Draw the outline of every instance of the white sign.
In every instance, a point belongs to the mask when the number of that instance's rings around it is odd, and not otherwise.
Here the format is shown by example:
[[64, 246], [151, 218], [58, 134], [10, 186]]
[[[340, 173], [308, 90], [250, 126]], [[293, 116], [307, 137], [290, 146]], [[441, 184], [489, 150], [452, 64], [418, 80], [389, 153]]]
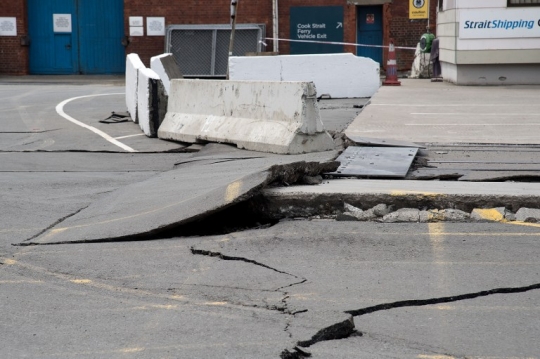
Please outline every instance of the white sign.
[[134, 37], [137, 36], [144, 36], [144, 27], [140, 26], [141, 27], [130, 26], [130, 36]]
[[165, 36], [165, 18], [163, 17], [147, 17], [146, 21], [147, 25], [147, 36]]
[[56, 33], [71, 33], [72, 31], [72, 21], [71, 14], [53, 14], [53, 31]]
[[0, 17], [0, 36], [17, 36], [17, 32], [16, 19], [15, 17]]
[[132, 26], [139, 27], [143, 26], [143, 17], [141, 16], [133, 16], [129, 17], [129, 26]]
[[522, 9], [509, 9], [505, 8], [497, 9], [468, 10], [464, 9], [460, 11], [459, 30], [459, 39], [466, 39], [515, 38], [540, 38], [540, 8], [527, 7]]

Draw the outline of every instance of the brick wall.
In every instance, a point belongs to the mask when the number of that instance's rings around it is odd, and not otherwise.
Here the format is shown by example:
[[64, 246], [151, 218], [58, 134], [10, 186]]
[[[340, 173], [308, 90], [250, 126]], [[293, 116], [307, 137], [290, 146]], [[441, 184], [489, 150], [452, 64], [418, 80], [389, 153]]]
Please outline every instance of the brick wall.
[[[173, 5], [157, 0], [126, 0], [125, 7], [125, 32], [129, 33], [128, 22], [129, 16], [164, 16], [166, 20], [166, 25], [175, 24], [226, 24], [230, 23], [229, 12], [230, 0], [216, 0], [212, 1], [196, 0], [184, 1], [182, 5]], [[409, 0], [395, 0], [390, 4], [384, 5], [384, 14], [385, 28], [383, 36], [385, 45], [389, 44], [390, 38], [394, 39], [396, 46], [416, 47], [421, 36], [426, 32], [427, 20], [409, 20]], [[356, 31], [356, 6], [347, 4], [347, 0], [279, 0], [279, 38], [290, 38], [290, 7], [297, 6], [344, 6], [344, 42], [355, 43], [357, 35]], [[272, 37], [272, 0], [261, 0], [255, 1], [239, 0], [237, 23], [266, 23], [266, 37]], [[164, 45], [164, 37], [132, 37], [126, 52], [137, 52], [144, 63], [148, 65], [150, 57], [163, 53]], [[398, 70], [410, 70], [414, 57], [414, 51], [408, 50], [398, 50]], [[431, 0], [431, 31], [435, 31], [436, 8], [437, 2]], [[280, 42], [279, 47], [280, 54], [289, 54], [290, 42]], [[356, 46], [345, 46], [344, 52], [356, 53]], [[273, 47], [272, 41], [267, 41], [267, 51], [271, 51]], [[386, 64], [386, 50], [383, 57]]]
[[0, 36], [0, 74], [7, 75], [24, 75], [28, 73], [28, 47], [21, 46], [21, 37], [27, 35], [26, 22], [26, 12], [25, 1], [20, 0], [18, 1], [4, 1], [1, 8], [0, 17], [17, 17], [17, 36]]
[[[129, 35], [129, 16], [141, 16], [145, 18], [151, 16], [165, 17], [166, 25], [175, 24], [229, 24], [230, 0], [185, 0], [172, 2], [164, 0], [125, 0], [124, 11], [124, 23], [125, 33]], [[0, 74], [28, 74], [28, 47], [20, 46], [20, 37], [27, 35], [26, 0], [5, 1], [0, 16], [17, 17], [18, 37], [0, 37]], [[394, 0], [391, 4], [384, 5], [384, 29], [383, 38], [386, 46], [393, 37], [396, 46], [415, 47], [421, 36], [426, 30], [427, 20], [408, 20], [409, 0]], [[347, 4], [347, 0], [279, 0], [279, 38], [289, 38], [290, 34], [289, 16], [291, 6], [344, 6], [344, 42], [356, 43], [356, 6]], [[240, 0], [238, 10], [238, 23], [266, 23], [266, 37], [272, 37], [272, 0]], [[150, 57], [163, 53], [165, 37], [160, 36], [130, 37], [130, 43], [126, 49], [126, 53], [138, 53], [144, 63], [148, 66]], [[410, 69], [414, 56], [414, 51], [398, 50], [398, 69], [403, 70]], [[435, 31], [436, 8], [437, 2], [431, 0], [431, 30]], [[290, 43], [280, 41], [279, 50], [281, 54], [289, 53]], [[355, 46], [345, 46], [344, 51], [353, 53], [357, 52]], [[267, 51], [271, 51], [273, 47], [272, 41], [268, 41]], [[384, 51], [383, 68], [386, 62], [386, 51]]]
[[[385, 5], [385, 26], [384, 41], [385, 45], [389, 43], [391, 38], [394, 39], [394, 44], [397, 46], [416, 48], [417, 44], [420, 40], [421, 36], [426, 32], [428, 20], [409, 20], [409, 0], [394, 0], [391, 4]], [[398, 70], [410, 70], [414, 57], [414, 50], [401, 50], [397, 49], [396, 54], [398, 61]], [[436, 15], [437, 1], [430, 1], [430, 31], [435, 34], [436, 28]], [[385, 51], [383, 67], [385, 67], [387, 56]]]
[[[130, 16], [165, 16], [166, 25], [193, 24], [230, 24], [230, 0], [215, 0], [211, 1], [203, 0], [189, 0], [177, 1], [174, 5], [167, 1], [151, 0], [126, 0], [124, 9], [126, 34], [129, 34], [128, 21]], [[238, 15], [237, 23], [264, 23], [267, 27], [267, 36], [271, 32], [272, 4], [271, 0], [257, 1], [240, 0], [237, 11]], [[132, 37], [127, 49], [128, 53], [137, 52], [144, 64], [148, 66], [150, 57], [163, 53], [165, 45], [165, 37], [148, 37]]]

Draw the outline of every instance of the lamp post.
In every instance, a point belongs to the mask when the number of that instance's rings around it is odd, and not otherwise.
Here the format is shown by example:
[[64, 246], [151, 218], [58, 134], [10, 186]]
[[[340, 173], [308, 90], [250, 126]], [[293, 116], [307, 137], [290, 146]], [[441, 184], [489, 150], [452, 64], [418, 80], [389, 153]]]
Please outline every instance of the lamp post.
[[[232, 25], [230, 40], [228, 58], [230, 58], [233, 54], [234, 45], [235, 29], [236, 28], [237, 8], [239, 0], [231, 0], [230, 15], [231, 13], [231, 27]], [[227, 64], [227, 77], [226, 75], [227, 81], [229, 78], [229, 64]]]

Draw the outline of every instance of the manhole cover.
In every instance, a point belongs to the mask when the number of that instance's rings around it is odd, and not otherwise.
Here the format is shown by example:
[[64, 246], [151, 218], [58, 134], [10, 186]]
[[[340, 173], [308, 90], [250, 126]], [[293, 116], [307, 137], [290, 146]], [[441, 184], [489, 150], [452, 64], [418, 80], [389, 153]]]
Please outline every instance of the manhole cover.
[[330, 175], [339, 176], [383, 177], [400, 178], [405, 177], [418, 151], [418, 148], [390, 147], [359, 147], [349, 146], [337, 159], [341, 164], [336, 172], [329, 173]]

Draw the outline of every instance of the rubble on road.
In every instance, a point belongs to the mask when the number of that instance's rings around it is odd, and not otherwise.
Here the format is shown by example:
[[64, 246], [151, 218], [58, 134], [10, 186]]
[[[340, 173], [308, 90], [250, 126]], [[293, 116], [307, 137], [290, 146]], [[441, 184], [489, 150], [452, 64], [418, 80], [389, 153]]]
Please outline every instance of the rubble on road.
[[344, 211], [335, 216], [335, 220], [340, 221], [373, 221], [385, 223], [423, 223], [446, 222], [513, 222], [536, 223], [540, 222], [540, 209], [522, 208], [515, 213], [503, 207], [491, 208], [476, 208], [470, 213], [456, 209], [449, 208], [445, 209], [433, 209], [401, 208], [396, 210], [391, 206], [384, 204], [380, 204], [374, 207], [364, 210], [348, 203], [344, 203]]

